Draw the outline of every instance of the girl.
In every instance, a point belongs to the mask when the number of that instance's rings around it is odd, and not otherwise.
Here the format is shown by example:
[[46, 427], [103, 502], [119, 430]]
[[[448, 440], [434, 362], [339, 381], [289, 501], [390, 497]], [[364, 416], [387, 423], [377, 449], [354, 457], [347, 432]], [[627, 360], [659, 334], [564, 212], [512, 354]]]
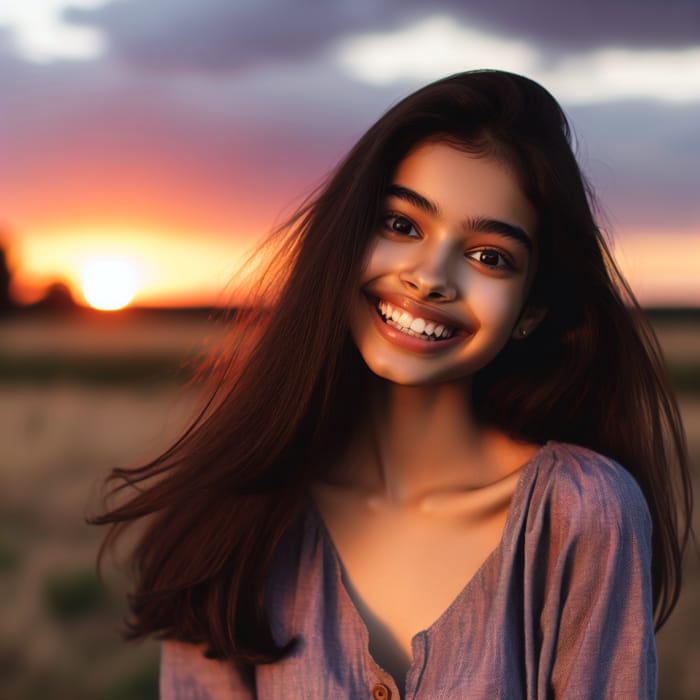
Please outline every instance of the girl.
[[654, 336], [612, 260], [591, 213], [589, 191], [571, 151], [568, 124], [558, 104], [542, 87], [523, 76], [478, 70], [445, 78], [414, 93], [390, 110], [364, 135], [318, 194], [280, 233], [284, 235], [260, 288], [263, 304], [235, 318], [236, 342], [217, 372], [210, 402], [184, 436], [160, 458], [137, 470], [116, 470], [112, 477], [138, 488], [129, 500], [96, 519], [112, 525], [109, 540], [137, 519], [146, 522], [133, 556], [136, 572], [128, 636], [162, 638], [161, 695], [167, 699], [544, 698], [654, 697], [656, 684], [654, 629], [665, 622], [679, 595], [681, 555], [688, 536], [691, 497], [683, 432]]

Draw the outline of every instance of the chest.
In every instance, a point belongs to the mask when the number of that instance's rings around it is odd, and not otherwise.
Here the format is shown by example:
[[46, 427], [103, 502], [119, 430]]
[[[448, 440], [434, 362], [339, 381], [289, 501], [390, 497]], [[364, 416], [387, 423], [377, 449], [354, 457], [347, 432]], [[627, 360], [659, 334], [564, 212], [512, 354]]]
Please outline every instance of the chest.
[[411, 640], [415, 634], [430, 627], [456, 599], [500, 542], [507, 513], [508, 497], [475, 512], [474, 507], [452, 509], [448, 512], [426, 513], [408, 510], [373, 509], [320, 492], [315, 500], [340, 561], [346, 590], [368, 630], [372, 657], [398, 680], [403, 677], [411, 662]]

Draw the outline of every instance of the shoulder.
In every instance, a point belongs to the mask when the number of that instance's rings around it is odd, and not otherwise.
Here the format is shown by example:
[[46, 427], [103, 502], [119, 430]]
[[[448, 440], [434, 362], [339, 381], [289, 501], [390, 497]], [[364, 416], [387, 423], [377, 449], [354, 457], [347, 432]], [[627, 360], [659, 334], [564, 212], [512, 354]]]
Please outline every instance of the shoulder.
[[527, 511], [520, 528], [524, 546], [526, 576], [551, 595], [550, 603], [558, 618], [564, 598], [586, 607], [599, 594], [605, 599], [610, 595], [619, 600], [623, 592], [644, 597], [644, 610], [651, 610], [651, 591], [652, 524], [647, 504], [640, 488], [631, 474], [614, 460], [584, 447], [563, 443], [548, 443], [541, 451], [533, 468], [525, 507]]
[[590, 449], [569, 443], [549, 442], [543, 451], [536, 477], [535, 490], [554, 521], [571, 529], [579, 529], [609, 532], [613, 530], [651, 534], [651, 520], [648, 507], [642, 491], [633, 476], [622, 466], [614, 460]]
[[653, 697], [656, 683], [656, 660], [653, 632], [653, 609], [651, 571], [651, 523], [645, 499], [633, 476], [615, 460], [580, 446], [548, 442], [535, 466], [526, 525], [524, 561], [527, 602], [536, 632], [539, 687], [547, 689], [546, 696], [585, 698]]
[[205, 646], [186, 643], [174, 640], [165, 640], [161, 644], [160, 697], [166, 700], [225, 700], [232, 697], [243, 700], [253, 697], [251, 680], [241, 667], [230, 661], [209, 659], [205, 655]]

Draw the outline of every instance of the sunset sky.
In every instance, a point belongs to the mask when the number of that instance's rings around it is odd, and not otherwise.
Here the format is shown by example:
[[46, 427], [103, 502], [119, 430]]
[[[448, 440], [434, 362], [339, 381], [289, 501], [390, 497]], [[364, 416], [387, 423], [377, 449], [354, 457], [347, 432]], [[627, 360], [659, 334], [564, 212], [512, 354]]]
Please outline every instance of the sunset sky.
[[7, 248], [14, 273], [14, 294], [29, 302], [50, 282], [65, 281], [82, 302], [81, 279], [100, 258], [119, 261], [133, 278], [136, 304], [215, 304], [246, 249], [294, 209], [364, 131], [392, 103], [428, 81], [456, 71], [485, 67], [513, 70], [539, 80], [561, 101], [574, 126], [581, 164], [596, 188], [606, 229], [611, 231], [622, 266], [643, 303], [700, 305], [700, 3], [695, 0], [536, 0], [414, 1], [203, 0], [1, 0], [0, 11], [0, 243]]

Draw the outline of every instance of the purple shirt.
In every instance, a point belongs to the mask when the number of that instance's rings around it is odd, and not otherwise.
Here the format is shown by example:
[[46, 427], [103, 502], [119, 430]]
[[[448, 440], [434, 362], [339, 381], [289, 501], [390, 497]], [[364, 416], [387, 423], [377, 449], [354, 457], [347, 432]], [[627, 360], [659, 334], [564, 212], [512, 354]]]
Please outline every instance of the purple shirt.
[[[633, 477], [615, 462], [585, 448], [548, 441], [523, 468], [511, 502], [501, 542], [441, 616], [412, 639], [412, 663], [405, 678], [406, 700], [554, 698], [655, 698], [656, 666], [650, 572], [651, 522], [646, 502]], [[231, 663], [204, 659], [200, 647], [172, 641], [162, 643], [161, 696], [164, 700], [399, 700], [396, 681], [375, 662], [368, 651], [368, 632], [343, 583], [340, 560], [317, 510], [311, 506], [279, 550], [268, 586], [268, 608], [273, 634], [279, 644], [296, 635], [300, 640], [292, 654], [278, 663], [256, 666], [253, 685]]]

